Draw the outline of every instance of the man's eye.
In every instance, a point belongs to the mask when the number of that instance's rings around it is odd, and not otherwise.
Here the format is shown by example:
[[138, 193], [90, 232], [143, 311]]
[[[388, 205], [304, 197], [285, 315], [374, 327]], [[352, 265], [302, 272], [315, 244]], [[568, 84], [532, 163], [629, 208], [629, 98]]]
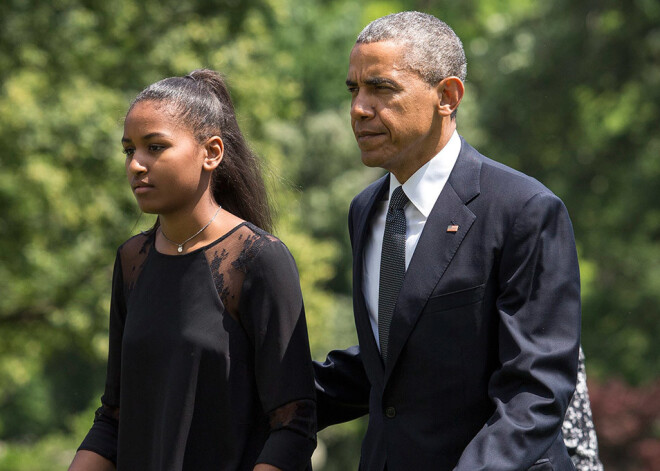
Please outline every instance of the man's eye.
[[358, 87], [348, 87], [347, 89], [349, 93], [353, 94], [357, 93], [358, 89]]

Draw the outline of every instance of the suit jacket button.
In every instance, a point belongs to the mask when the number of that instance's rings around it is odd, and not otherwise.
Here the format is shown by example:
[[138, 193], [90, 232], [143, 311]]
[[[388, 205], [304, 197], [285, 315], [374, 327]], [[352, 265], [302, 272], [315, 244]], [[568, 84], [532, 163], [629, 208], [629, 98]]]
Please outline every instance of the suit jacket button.
[[394, 407], [390, 406], [385, 409], [385, 413], [386, 417], [390, 418], [394, 418], [396, 415], [396, 411]]

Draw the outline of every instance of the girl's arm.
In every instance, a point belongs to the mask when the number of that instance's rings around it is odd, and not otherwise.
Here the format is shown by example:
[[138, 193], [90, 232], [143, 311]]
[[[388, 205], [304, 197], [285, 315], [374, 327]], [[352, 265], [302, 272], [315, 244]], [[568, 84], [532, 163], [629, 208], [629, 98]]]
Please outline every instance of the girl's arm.
[[278, 241], [272, 240], [260, 248], [253, 248], [248, 255], [252, 256], [242, 287], [239, 310], [242, 324], [254, 347], [254, 363], [255, 379], [262, 408], [268, 416], [270, 433], [257, 460], [262, 465], [269, 464], [272, 468], [262, 468], [269, 471], [280, 469], [300, 470], [307, 469], [316, 443], [316, 408], [313, 371], [307, 333], [302, 295], [296, 265], [285, 245]]
[[268, 464], [257, 464], [254, 469], [254, 471], [282, 471], [278, 468]]
[[[68, 470], [69, 471], [115, 471], [116, 469], [113, 463], [105, 458], [93, 452], [86, 450], [79, 450], [76, 454]], [[269, 471], [265, 467], [263, 471]], [[255, 467], [255, 471], [262, 471], [256, 469]]]

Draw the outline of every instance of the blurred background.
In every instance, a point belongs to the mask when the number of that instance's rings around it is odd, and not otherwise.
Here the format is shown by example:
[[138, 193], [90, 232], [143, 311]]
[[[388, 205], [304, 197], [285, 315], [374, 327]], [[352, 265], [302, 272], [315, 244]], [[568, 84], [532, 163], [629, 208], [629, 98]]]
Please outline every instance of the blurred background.
[[[458, 131], [481, 152], [538, 178], [565, 201], [573, 220], [581, 264], [583, 291], [583, 339], [593, 411], [605, 468], [612, 471], [660, 470], [660, 2], [656, 0], [554, 0], [373, 1], [323, 0], [49, 0], [2, 0], [0, 10], [0, 470], [25, 471], [65, 469], [91, 423], [104, 383], [111, 270], [117, 246], [153, 220], [139, 214], [124, 176], [120, 139], [124, 114], [130, 101], [143, 87], [165, 76], [183, 75], [195, 68], [209, 67], [226, 73], [244, 133], [263, 159], [278, 217], [276, 233], [294, 254], [300, 270], [314, 358], [323, 359], [328, 350], [355, 344], [350, 294], [350, 252], [346, 223], [350, 199], [382, 172], [364, 169], [349, 126], [349, 97], [344, 84], [350, 50], [360, 29], [374, 18], [411, 8], [432, 13], [449, 23], [463, 40], [468, 59], [466, 97], [458, 112]], [[364, 422], [360, 420], [321, 433], [316, 471], [356, 470]]]

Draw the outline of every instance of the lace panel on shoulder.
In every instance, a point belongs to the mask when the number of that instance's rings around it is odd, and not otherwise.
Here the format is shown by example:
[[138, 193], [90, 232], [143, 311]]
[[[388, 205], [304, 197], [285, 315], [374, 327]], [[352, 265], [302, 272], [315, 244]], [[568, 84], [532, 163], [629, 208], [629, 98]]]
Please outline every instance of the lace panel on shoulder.
[[226, 237], [205, 251], [208, 263], [212, 273], [216, 289], [221, 300], [230, 315], [237, 320], [239, 319], [240, 294], [250, 261], [258, 254], [265, 245], [278, 239], [248, 223], [245, 223], [237, 228]]
[[150, 249], [153, 245], [154, 241], [154, 231], [144, 232], [133, 237], [123, 244], [120, 251], [125, 297], [128, 298], [134, 287], [143, 267]]

